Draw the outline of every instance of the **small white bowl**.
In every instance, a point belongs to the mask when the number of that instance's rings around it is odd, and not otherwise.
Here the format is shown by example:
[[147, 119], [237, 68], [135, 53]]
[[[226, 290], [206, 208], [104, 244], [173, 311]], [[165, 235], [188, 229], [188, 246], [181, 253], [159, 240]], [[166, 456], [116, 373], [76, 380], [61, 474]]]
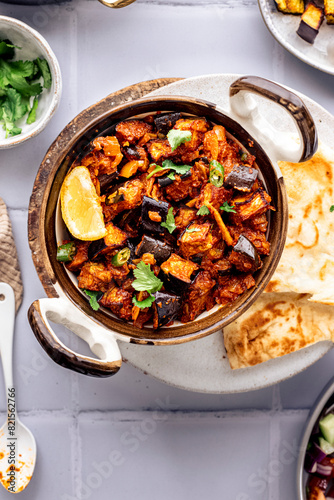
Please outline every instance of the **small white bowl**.
[[30, 125], [25, 123], [27, 116], [23, 117], [17, 124], [22, 130], [21, 134], [5, 138], [5, 132], [2, 128], [2, 124], [0, 122], [0, 149], [10, 148], [20, 144], [35, 136], [43, 130], [57, 109], [60, 100], [62, 88], [61, 74], [59, 64], [55, 55], [46, 40], [35, 30], [26, 24], [16, 19], [0, 15], [0, 39], [9, 39], [13, 44], [22, 48], [21, 50], [16, 49], [15, 59], [26, 60], [33, 60], [39, 57], [47, 60], [51, 72], [52, 80], [51, 88], [43, 90], [39, 97], [39, 102], [36, 115], [36, 121]]

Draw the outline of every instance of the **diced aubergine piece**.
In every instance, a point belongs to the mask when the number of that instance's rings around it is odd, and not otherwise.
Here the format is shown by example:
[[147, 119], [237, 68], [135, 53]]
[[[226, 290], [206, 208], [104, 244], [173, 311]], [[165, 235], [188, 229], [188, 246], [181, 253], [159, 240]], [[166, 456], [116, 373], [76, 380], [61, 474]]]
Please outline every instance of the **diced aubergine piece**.
[[141, 213], [141, 219], [144, 230], [148, 231], [161, 233], [164, 232], [164, 228], [161, 226], [161, 222], [166, 222], [169, 206], [167, 202], [160, 201], [144, 196], [143, 199]]
[[176, 112], [177, 113], [160, 114], [155, 116], [154, 119], [154, 123], [159, 134], [160, 133], [166, 135], [170, 129], [174, 127], [175, 123], [181, 118], [181, 114]]
[[[251, 241], [247, 237], [240, 235], [237, 242], [232, 249], [236, 252], [239, 253], [244, 257], [251, 263], [251, 267], [249, 271], [253, 272], [261, 267], [262, 263], [257, 251], [255, 247]], [[242, 270], [244, 269], [239, 269]]]
[[116, 171], [109, 175], [105, 174], [100, 175], [98, 178], [99, 184], [100, 182], [100, 189], [101, 193], [103, 193], [109, 189], [114, 183], [115, 179], [118, 177], [119, 173]]
[[240, 191], [249, 192], [258, 176], [258, 172], [256, 168], [252, 167], [248, 167], [243, 165], [234, 165], [232, 171], [225, 177], [224, 186], [227, 190], [233, 188]]
[[275, 3], [278, 10], [286, 14], [290, 14], [299, 15], [303, 13], [304, 11], [304, 1], [302, 0], [275, 0]]
[[141, 241], [138, 245], [136, 249], [136, 255], [139, 257], [146, 253], [154, 254], [153, 255], [158, 265], [167, 260], [170, 256], [173, 250], [172, 246], [165, 242], [158, 240], [146, 235], [144, 235]]
[[133, 146], [124, 147], [123, 149], [126, 157], [129, 161], [132, 160], [139, 160], [141, 157], [140, 152], [137, 147], [138, 146], [133, 145]]
[[142, 208], [138, 207], [133, 209], [122, 212], [114, 219], [114, 223], [123, 230], [128, 233], [129, 237], [134, 237], [138, 236], [138, 230], [140, 229], [138, 223], [140, 217], [141, 209]]
[[178, 239], [178, 243], [180, 247], [181, 254], [188, 258], [194, 255], [198, 255], [203, 254], [212, 248], [217, 241], [217, 238], [213, 234], [211, 230], [211, 222], [205, 222], [202, 224], [195, 222], [191, 222], [187, 228], [183, 232]]
[[153, 325], [155, 329], [159, 329], [177, 317], [179, 311], [181, 307], [182, 301], [181, 297], [173, 293], [163, 292], [155, 292], [155, 300], [153, 303], [154, 316], [153, 317]]
[[271, 198], [266, 191], [261, 188], [244, 196], [239, 196], [231, 200], [237, 213], [232, 215], [243, 221], [249, 219], [250, 217], [254, 217], [263, 213], [269, 209], [270, 207]]
[[[168, 174], [168, 175], [161, 177], [158, 178], [158, 183], [160, 187], [165, 187], [173, 183], [174, 181], [167, 176], [171, 174]], [[183, 180], [184, 180], [189, 177], [191, 177], [192, 173], [190, 169], [189, 171], [179, 177]]]
[[92, 242], [89, 247], [88, 254], [90, 260], [93, 260], [100, 255], [103, 255], [108, 253], [112, 250], [123, 247], [126, 244], [128, 237], [127, 233], [126, 233], [112, 223], [106, 224], [107, 233], [105, 237], [101, 239]]
[[164, 284], [165, 289], [169, 291], [180, 295], [187, 291], [192, 281], [192, 275], [199, 267], [196, 263], [182, 258], [176, 254], [172, 253], [168, 260], [162, 263], [161, 270], [159, 274]]
[[105, 204], [108, 206], [119, 202], [124, 201], [124, 194], [119, 192], [119, 190], [116, 186], [106, 197], [105, 200]]
[[313, 44], [324, 18], [324, 9], [311, 1], [307, 5], [303, 14], [302, 15], [299, 27], [297, 33], [302, 39], [311, 44]]
[[227, 260], [229, 259], [223, 259], [219, 261], [217, 261], [215, 266], [218, 270], [218, 275], [221, 276], [225, 276], [231, 273], [232, 267], [233, 267], [231, 263]]

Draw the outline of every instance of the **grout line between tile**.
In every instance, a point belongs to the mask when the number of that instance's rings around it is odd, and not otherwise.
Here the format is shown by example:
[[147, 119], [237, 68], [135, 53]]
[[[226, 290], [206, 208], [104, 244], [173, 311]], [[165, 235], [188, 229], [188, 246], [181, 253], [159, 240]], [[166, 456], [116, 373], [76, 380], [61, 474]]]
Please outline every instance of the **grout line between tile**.
[[280, 446], [280, 420], [279, 416], [281, 412], [277, 411], [270, 420], [269, 425], [269, 455], [270, 459], [268, 465], [268, 480], [269, 500], [280, 500], [280, 487], [281, 465], [279, 458]]
[[[79, 398], [79, 387], [78, 374], [72, 371], [70, 377], [72, 407], [71, 414], [71, 424], [69, 429], [70, 441], [71, 465], [72, 492], [76, 497], [76, 491], [78, 491], [82, 482], [82, 444], [79, 427], [79, 415], [80, 411]], [[71, 10], [70, 37], [71, 44], [70, 51], [70, 79], [71, 83], [70, 88], [71, 105], [73, 114], [78, 112], [78, 54], [78, 15], [76, 10]], [[70, 337], [71, 346], [73, 350], [77, 351], [79, 342], [77, 337], [74, 335]]]
[[273, 52], [272, 65], [274, 80], [281, 82], [284, 82], [285, 76], [285, 56], [286, 52], [285, 49], [283, 49], [281, 45], [277, 43], [273, 43]]
[[[150, 409], [140, 410], [78, 410], [77, 404], [71, 409], [66, 408], [57, 410], [42, 410], [36, 409], [32, 410], [20, 411], [22, 417], [36, 418], [34, 417], [50, 419], [50, 417], [59, 418], [61, 417], [68, 418], [74, 417], [78, 422], [79, 418], [85, 417], [100, 421], [111, 420], [115, 422], [121, 422], [141, 420], [152, 414], [158, 419], [159, 415], [164, 419], [167, 412], [172, 419], [178, 420], [187, 419], [207, 420], [222, 419], [231, 419], [238, 418], [246, 420], [257, 419], [261, 417], [268, 418], [276, 417], [285, 418], [298, 415], [302, 415], [306, 417], [309, 413], [309, 409], [288, 409], [276, 411], [270, 410], [249, 410], [245, 409], [237, 410], [210, 411], [179, 410]], [[0, 418], [5, 416], [5, 412], [1, 411]], [[73, 383], [74, 388], [77, 383]], [[75, 395], [76, 389], [73, 390]]]

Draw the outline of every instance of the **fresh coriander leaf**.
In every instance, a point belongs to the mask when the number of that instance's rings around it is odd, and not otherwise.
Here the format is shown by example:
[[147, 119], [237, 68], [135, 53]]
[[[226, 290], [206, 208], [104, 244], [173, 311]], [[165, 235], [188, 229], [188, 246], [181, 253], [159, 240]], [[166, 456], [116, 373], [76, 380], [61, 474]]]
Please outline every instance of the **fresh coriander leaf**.
[[169, 208], [166, 219], [166, 222], [162, 222], [160, 225], [168, 230], [171, 235], [176, 228], [175, 219], [173, 213], [173, 207]]
[[200, 232], [200, 228], [192, 227], [188, 228], [186, 228], [186, 231], [187, 233]]
[[226, 202], [225, 201], [221, 207], [220, 205], [220, 209], [224, 211], [229, 212], [236, 213], [236, 210], [234, 210], [234, 206], [235, 205], [231, 206]]
[[13, 58], [15, 54], [15, 50], [13, 49], [17, 48], [20, 49], [20, 47], [18, 47], [12, 44], [10, 40], [6, 39], [7, 40], [0, 40], [0, 56], [4, 59], [11, 59]]
[[141, 301], [138, 301], [136, 297], [133, 297], [132, 301], [136, 307], [143, 308], [151, 307], [152, 304], [155, 300], [155, 298], [151, 293], [150, 296], [147, 298]]
[[331, 211], [329, 212], [333, 212], [334, 210], [334, 205], [332, 205], [329, 210]]
[[26, 76], [30, 75], [33, 71], [34, 66], [32, 61], [25, 61], [7, 62], [0, 59], [0, 85], [2, 88], [10, 86], [19, 91], [21, 95], [26, 96], [36, 96], [42, 92], [42, 86], [38, 83], [31, 84], [26, 80]]
[[6, 97], [2, 105], [2, 120], [5, 122], [3, 127], [6, 132], [6, 138], [10, 135], [18, 135], [21, 131], [21, 129], [15, 126], [15, 121], [21, 118], [27, 112], [27, 108], [26, 104], [22, 103], [22, 99], [20, 94], [14, 89], [8, 88], [6, 91]]
[[[162, 170], [165, 170], [160, 166], [156, 165], [156, 167], [153, 171], [148, 174], [147, 179], [149, 179], [156, 173]], [[152, 164], [149, 166], [153, 166], [156, 164]]]
[[30, 77], [34, 75], [34, 70], [35, 66], [33, 61], [25, 60], [27, 61], [19, 60], [18, 61], [14, 61], [7, 63], [9, 64], [11, 68], [11, 72], [16, 75], [24, 77]]
[[9, 120], [14, 122], [22, 118], [27, 111], [27, 105], [22, 102], [22, 97], [15, 89], [9, 88], [6, 91], [6, 98], [4, 101], [2, 106], [4, 111], [6, 113]]
[[[187, 172], [191, 169], [191, 165], [178, 165], [174, 164], [172, 160], [166, 160], [162, 163], [162, 167], [157, 165], [155, 169], [151, 172], [148, 174], [147, 179], [151, 178], [154, 174], [160, 171], [165, 170], [174, 170], [176, 173], [181, 175]], [[172, 173], [171, 173], [167, 176], [173, 180], [176, 179], [168, 176], [172, 175], [174, 174]], [[154, 167], [155, 164], [150, 165]]]
[[32, 107], [28, 115], [27, 121], [26, 122], [27, 124], [31, 124], [36, 121], [36, 113], [38, 105], [38, 98], [36, 97], [35, 96]]
[[199, 210], [197, 211], [197, 215], [206, 215], [210, 214], [210, 211], [206, 205], [202, 205], [204, 206], [201, 206]]
[[191, 141], [192, 135], [191, 131], [184, 131], [176, 129], [172, 129], [168, 132], [167, 137], [168, 141], [173, 151], [183, 143]]
[[158, 278], [157, 278], [151, 269], [149, 264], [146, 264], [142, 261], [140, 261], [137, 266], [133, 273], [136, 279], [132, 283], [133, 288], [138, 291], [146, 291], [152, 293], [159, 291], [164, 283]]
[[170, 169], [175, 171], [176, 173], [181, 175], [186, 173], [191, 169], [191, 165], [178, 165], [174, 164], [172, 160], [165, 160], [162, 164], [163, 169]]
[[98, 301], [102, 294], [102, 292], [98, 291], [93, 291], [85, 289], [82, 289], [82, 290], [90, 299], [89, 301], [90, 305], [94, 311], [97, 311], [99, 308], [100, 307]]
[[175, 179], [175, 174], [172, 172], [168, 174], [167, 177], [172, 180], [174, 181]]
[[51, 86], [52, 79], [51, 77], [51, 73], [49, 67], [48, 62], [44, 59], [37, 58], [34, 62], [38, 67], [39, 71], [41, 74], [43, 78], [43, 87], [46, 88], [50, 88]]

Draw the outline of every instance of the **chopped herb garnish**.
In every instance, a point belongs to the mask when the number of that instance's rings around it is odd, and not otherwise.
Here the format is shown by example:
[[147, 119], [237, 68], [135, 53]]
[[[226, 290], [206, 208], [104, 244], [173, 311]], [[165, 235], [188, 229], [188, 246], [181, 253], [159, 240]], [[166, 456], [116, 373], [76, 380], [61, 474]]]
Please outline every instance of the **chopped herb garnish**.
[[220, 187], [223, 185], [224, 179], [224, 168], [218, 161], [214, 160], [210, 162], [210, 166], [209, 181], [212, 184], [216, 187]]
[[103, 295], [104, 294], [100, 291], [94, 291], [86, 289], [82, 289], [83, 292], [90, 298], [89, 303], [91, 307], [94, 311], [97, 311], [99, 308], [100, 307], [98, 301]]
[[206, 205], [202, 205], [204, 206], [201, 206], [199, 210], [197, 211], [197, 215], [206, 215], [210, 214], [210, 211]]
[[132, 300], [133, 304], [138, 307], [142, 309], [144, 308], [151, 307], [152, 303], [155, 301], [155, 297], [151, 294], [147, 298], [141, 301], [138, 301], [136, 297], [134, 296]]
[[168, 213], [166, 218], [166, 222], [162, 222], [160, 225], [168, 230], [171, 235], [176, 228], [175, 219], [173, 213], [173, 207], [171, 207], [170, 209], [169, 207]]
[[236, 213], [236, 210], [234, 210], [234, 205], [231, 206], [227, 203], [229, 202], [224, 202], [222, 206], [220, 206], [220, 209], [224, 211], [229, 212]]
[[173, 151], [183, 143], [190, 141], [192, 137], [192, 135], [191, 131], [184, 131], [176, 129], [172, 129], [167, 133], [167, 138], [171, 147]]
[[167, 177], [172, 180], [174, 181], [175, 180], [175, 176], [174, 172], [172, 172], [168, 174]]
[[240, 156], [241, 161], [246, 161], [248, 157], [248, 154], [246, 152], [242, 152], [241, 151]]
[[186, 228], [186, 231], [187, 233], [200, 232], [200, 228], [192, 227], [188, 228]]
[[43, 78], [43, 87], [47, 89], [51, 87], [52, 80], [51, 79], [51, 75], [49, 67], [48, 62], [44, 59], [37, 58], [34, 62], [38, 68], [39, 71], [38, 71], [37, 75], [40, 76], [40, 74]]
[[33, 103], [33, 104], [30, 111], [29, 112], [27, 120], [27, 124], [30, 124], [36, 121], [36, 113], [38, 105], [38, 99], [39, 98], [35, 97]]
[[149, 293], [154, 293], [158, 291], [162, 288], [163, 282], [158, 278], [155, 275], [151, 269], [149, 264], [146, 264], [142, 261], [140, 261], [137, 266], [133, 273], [136, 279], [132, 282], [132, 286], [135, 290], [140, 291], [146, 291]]
[[330, 208], [330, 212], [333, 212], [334, 210], [334, 206], [333, 204]]
[[[42, 77], [44, 88], [50, 88], [51, 84], [51, 75], [47, 60], [37, 58], [35, 61], [27, 60], [21, 60], [13, 61], [15, 54], [15, 49], [21, 49], [15, 46], [8, 40], [0, 40], [0, 119], [6, 133], [6, 137], [20, 134], [22, 130], [15, 123], [27, 114], [27, 123], [30, 124], [36, 120], [36, 112], [38, 104], [37, 96], [42, 92], [42, 86], [37, 79]], [[33, 103], [30, 102], [32, 97], [34, 97]]]
[[[162, 166], [156, 165], [154, 170], [148, 174], [147, 179], [151, 178], [157, 172], [170, 169], [170, 170], [174, 170], [176, 173], [181, 175], [187, 172], [191, 169], [191, 165], [178, 165], [174, 164], [172, 160], [165, 160], [162, 164]], [[176, 179], [168, 176], [173, 175], [175, 174], [171, 173], [167, 176], [173, 180]], [[150, 165], [154, 167], [155, 164]]]

